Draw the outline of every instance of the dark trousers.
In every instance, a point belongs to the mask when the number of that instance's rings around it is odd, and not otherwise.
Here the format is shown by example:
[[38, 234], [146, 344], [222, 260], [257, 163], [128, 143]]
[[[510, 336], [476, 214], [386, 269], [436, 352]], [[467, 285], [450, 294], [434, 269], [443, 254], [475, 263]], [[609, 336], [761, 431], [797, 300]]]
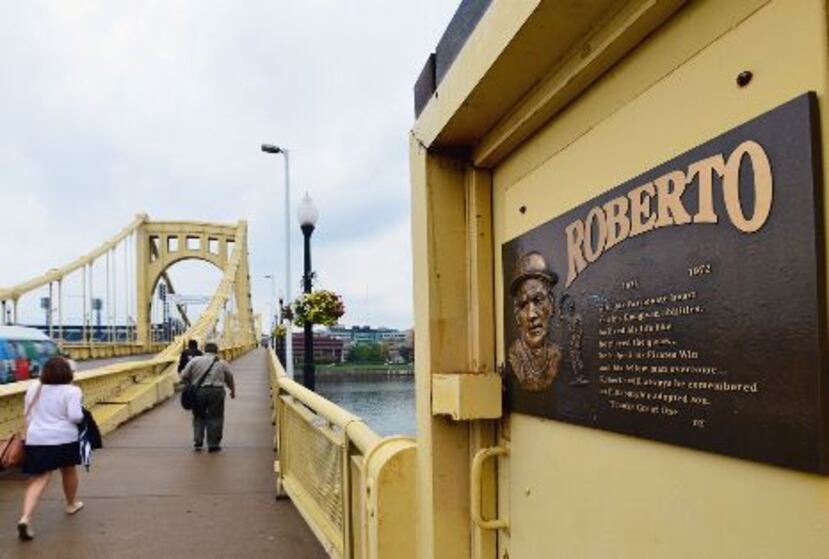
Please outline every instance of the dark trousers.
[[197, 404], [193, 413], [194, 444], [202, 447], [206, 431], [208, 448], [215, 448], [221, 446], [223, 431], [225, 391], [224, 387], [216, 387], [201, 387], [197, 392], [196, 399]]

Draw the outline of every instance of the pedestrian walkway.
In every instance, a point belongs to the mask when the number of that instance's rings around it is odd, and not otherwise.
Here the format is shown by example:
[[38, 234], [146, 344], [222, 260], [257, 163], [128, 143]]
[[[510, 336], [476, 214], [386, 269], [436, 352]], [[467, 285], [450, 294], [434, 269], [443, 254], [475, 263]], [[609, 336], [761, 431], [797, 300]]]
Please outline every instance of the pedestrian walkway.
[[264, 349], [254, 351], [232, 363], [237, 385], [237, 399], [227, 401], [223, 451], [215, 454], [193, 452], [190, 418], [174, 398], [116, 430], [105, 439], [105, 449], [96, 453], [91, 473], [81, 472], [80, 497], [87, 507], [76, 516], [68, 517], [63, 512], [59, 475], [54, 476], [35, 520], [36, 539], [28, 543], [17, 542], [16, 527], [24, 485], [21, 481], [0, 477], [0, 558], [95, 558], [150, 557], [155, 559], [185, 557], [281, 557], [295, 559], [328, 557], [289, 500], [274, 500], [271, 411]]

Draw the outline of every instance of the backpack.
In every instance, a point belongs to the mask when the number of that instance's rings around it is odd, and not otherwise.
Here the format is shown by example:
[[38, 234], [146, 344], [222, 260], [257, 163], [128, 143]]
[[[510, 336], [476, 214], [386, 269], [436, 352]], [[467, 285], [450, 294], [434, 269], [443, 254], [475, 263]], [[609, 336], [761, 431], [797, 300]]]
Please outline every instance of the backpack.
[[196, 395], [199, 389], [206, 378], [206, 377], [215, 364], [220, 360], [216, 357], [205, 372], [201, 376], [195, 384], [189, 383], [186, 385], [181, 394], [181, 405], [184, 410], [195, 410], [197, 405]]

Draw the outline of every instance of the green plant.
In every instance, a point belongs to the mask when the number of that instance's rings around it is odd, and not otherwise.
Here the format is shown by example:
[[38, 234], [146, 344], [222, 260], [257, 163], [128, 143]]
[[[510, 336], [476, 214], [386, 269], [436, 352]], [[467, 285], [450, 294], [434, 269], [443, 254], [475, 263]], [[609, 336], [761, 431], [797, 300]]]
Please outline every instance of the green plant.
[[273, 335], [277, 338], [281, 338], [285, 336], [287, 332], [287, 329], [285, 325], [281, 324], [279, 324], [274, 328]]
[[379, 343], [361, 343], [353, 345], [348, 354], [347, 361], [357, 363], [383, 363], [389, 358], [389, 349], [385, 344]]
[[308, 294], [304, 294], [298, 297], [293, 304], [294, 318], [294, 323], [298, 326], [303, 326], [307, 323], [325, 325], [332, 325], [337, 323], [338, 319], [344, 315], [345, 311], [345, 306], [341, 297], [332, 291], [320, 290]]

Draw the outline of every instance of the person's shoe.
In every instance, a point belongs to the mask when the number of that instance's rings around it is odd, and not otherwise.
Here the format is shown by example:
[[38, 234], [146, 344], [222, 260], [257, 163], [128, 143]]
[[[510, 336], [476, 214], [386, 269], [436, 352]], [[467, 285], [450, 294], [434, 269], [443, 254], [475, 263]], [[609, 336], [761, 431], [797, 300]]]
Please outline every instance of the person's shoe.
[[217, 446], [218, 447], [210, 447], [208, 448], [208, 452], [211, 453], [219, 452], [222, 450], [221, 447]]
[[19, 522], [17, 526], [19, 539], [23, 541], [31, 541], [34, 537], [34, 532], [29, 524], [25, 522]]
[[80, 511], [84, 507], [84, 503], [81, 501], [77, 501], [71, 505], [68, 505], [65, 510], [68, 515], [73, 515]]
[[203, 444], [194, 443], [193, 450], [196, 452], [200, 452], [203, 448]]

